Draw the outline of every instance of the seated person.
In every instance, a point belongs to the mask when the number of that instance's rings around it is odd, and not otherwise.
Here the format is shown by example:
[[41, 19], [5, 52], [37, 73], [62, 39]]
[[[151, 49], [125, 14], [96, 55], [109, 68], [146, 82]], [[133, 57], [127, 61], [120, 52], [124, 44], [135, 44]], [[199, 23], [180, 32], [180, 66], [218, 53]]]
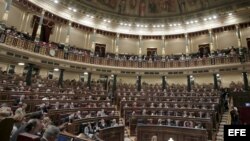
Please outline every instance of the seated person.
[[44, 132], [42, 137], [40, 141], [56, 141], [58, 136], [60, 132], [59, 128], [55, 126], [51, 125], [50, 125], [46, 128], [45, 132]]
[[84, 117], [87, 118], [91, 118], [92, 117], [91, 112], [87, 112], [89, 113]]
[[59, 110], [60, 108], [60, 103], [58, 102], [56, 102], [54, 108], [52, 109]]
[[90, 138], [92, 138], [94, 134], [94, 130], [90, 122], [89, 121], [87, 125], [84, 129], [84, 134], [88, 136]]
[[25, 109], [27, 108], [27, 104], [23, 103], [19, 105], [21, 105], [17, 110], [16, 108], [15, 114], [20, 114], [24, 116], [26, 115], [26, 113]]
[[102, 129], [106, 128], [107, 127], [106, 123], [104, 119], [101, 119], [100, 121], [99, 128]]
[[102, 110], [97, 112], [97, 117], [102, 117], [107, 116], [105, 113], [104, 109], [100, 109]]
[[82, 119], [81, 111], [77, 111], [74, 118], [77, 119]]
[[147, 115], [147, 112], [145, 108], [144, 110], [143, 108], [142, 115]]
[[34, 135], [41, 131], [42, 129], [42, 125], [40, 120], [36, 119], [32, 119], [28, 121], [29, 122], [23, 125], [15, 132], [13, 134], [11, 137], [10, 141], [17, 141], [17, 138], [20, 133], [24, 133], [26, 132], [31, 134], [35, 134]]
[[151, 103], [150, 108], [155, 108], [154, 105], [154, 103]]
[[111, 125], [111, 127], [115, 127], [118, 126], [117, 121], [116, 123], [116, 119], [113, 119]]
[[8, 107], [6, 103], [4, 103], [1, 105], [0, 112], [0, 119], [12, 116], [13, 114], [13, 113], [10, 107]]
[[191, 121], [185, 121], [184, 123], [184, 127], [194, 128], [193, 127], [193, 122]]

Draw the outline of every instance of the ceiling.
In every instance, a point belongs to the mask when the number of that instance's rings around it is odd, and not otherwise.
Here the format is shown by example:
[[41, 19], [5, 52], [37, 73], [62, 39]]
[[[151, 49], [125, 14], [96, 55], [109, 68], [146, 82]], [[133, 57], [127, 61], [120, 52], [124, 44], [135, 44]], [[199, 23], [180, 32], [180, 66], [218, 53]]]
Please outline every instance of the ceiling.
[[63, 0], [64, 4], [73, 6], [78, 7], [85, 12], [90, 12], [99, 14], [103, 14], [105, 16], [118, 16], [121, 18], [126, 17], [143, 19], [146, 18], [152, 18], [154, 19], [159, 18], [163, 18], [177, 16], [197, 13], [201, 13], [202, 11], [217, 13], [220, 11], [226, 11], [237, 9], [237, 5], [248, 0]]
[[32, 3], [58, 16], [79, 24], [96, 29], [118, 33], [138, 35], [169, 35], [187, 33], [199, 31], [206, 29], [210, 29], [224, 26], [233, 25], [249, 21], [250, 5], [250, 0], [49, 0], [28, 0]]

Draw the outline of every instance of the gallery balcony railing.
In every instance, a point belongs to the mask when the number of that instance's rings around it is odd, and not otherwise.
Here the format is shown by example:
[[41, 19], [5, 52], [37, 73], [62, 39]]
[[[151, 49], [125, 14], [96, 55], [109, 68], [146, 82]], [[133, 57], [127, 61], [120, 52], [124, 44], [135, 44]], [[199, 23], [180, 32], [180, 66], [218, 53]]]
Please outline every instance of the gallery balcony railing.
[[250, 62], [250, 55], [248, 54], [244, 54], [241, 56], [238, 55], [230, 56], [213, 57], [201, 58], [186, 60], [182, 60], [160, 61], [162, 60], [154, 61], [137, 61], [123, 60], [119, 60], [112, 58], [95, 57], [76, 53], [65, 53], [64, 50], [49, 46], [46, 44], [42, 44], [40, 43], [38, 44], [32, 41], [26, 40], [10, 35], [2, 34], [0, 37], [0, 42], [10, 46], [25, 50], [43, 55], [44, 55], [61, 59], [85, 63], [100, 65], [119, 67], [140, 68], [175, 68], [196, 67], [216, 65], [221, 65], [237, 63]]

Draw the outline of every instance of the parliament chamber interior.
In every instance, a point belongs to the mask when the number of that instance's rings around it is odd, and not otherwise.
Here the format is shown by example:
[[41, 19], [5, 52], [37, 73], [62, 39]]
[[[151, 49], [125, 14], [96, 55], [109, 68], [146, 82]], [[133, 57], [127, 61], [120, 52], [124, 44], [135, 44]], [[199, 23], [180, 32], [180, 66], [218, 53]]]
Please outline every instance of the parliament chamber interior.
[[250, 125], [250, 88], [248, 83], [250, 68], [250, 0], [244, 0], [0, 0], [0, 123], [0, 141], [224, 141], [224, 125]]

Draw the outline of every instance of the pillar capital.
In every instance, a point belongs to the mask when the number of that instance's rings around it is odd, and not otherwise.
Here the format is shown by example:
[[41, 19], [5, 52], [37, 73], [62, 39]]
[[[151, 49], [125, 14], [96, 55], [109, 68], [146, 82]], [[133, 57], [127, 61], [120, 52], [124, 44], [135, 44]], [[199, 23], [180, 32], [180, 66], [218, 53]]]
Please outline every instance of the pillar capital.
[[119, 38], [120, 36], [120, 34], [118, 32], [116, 35], [116, 38]]

